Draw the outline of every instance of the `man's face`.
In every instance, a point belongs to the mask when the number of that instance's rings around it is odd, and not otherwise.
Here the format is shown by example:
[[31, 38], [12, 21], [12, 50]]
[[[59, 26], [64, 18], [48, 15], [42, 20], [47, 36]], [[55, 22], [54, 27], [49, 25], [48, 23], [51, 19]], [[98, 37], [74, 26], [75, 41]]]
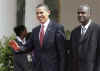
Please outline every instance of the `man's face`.
[[48, 20], [50, 13], [51, 12], [47, 10], [43, 7], [40, 7], [36, 9], [36, 14], [37, 18], [41, 24], [43, 24]]
[[83, 25], [87, 24], [88, 21], [90, 17], [90, 12], [88, 8], [89, 7], [82, 6], [84, 7], [81, 7], [79, 8], [77, 13], [79, 22], [83, 24]]

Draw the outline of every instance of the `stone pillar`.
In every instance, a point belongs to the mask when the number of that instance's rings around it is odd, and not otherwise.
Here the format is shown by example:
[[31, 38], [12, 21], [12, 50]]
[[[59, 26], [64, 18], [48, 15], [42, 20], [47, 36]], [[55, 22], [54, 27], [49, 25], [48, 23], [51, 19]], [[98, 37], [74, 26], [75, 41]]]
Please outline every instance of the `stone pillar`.
[[28, 32], [31, 32], [33, 28], [37, 26], [39, 23], [37, 20], [35, 12], [37, 12], [35, 10], [37, 5], [44, 2], [42, 1], [44, 0], [26, 0], [25, 4], [26, 2], [25, 6], [26, 4], [25, 9], [25, 24], [27, 28]]
[[0, 39], [4, 36], [8, 37], [9, 36], [13, 33], [13, 29], [16, 24], [16, 0], [0, 0]]

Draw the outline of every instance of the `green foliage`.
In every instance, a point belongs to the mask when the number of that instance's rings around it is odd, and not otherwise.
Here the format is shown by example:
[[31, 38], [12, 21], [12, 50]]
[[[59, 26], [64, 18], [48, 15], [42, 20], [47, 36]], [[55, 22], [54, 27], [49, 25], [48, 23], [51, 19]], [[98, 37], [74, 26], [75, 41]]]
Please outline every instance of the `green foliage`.
[[48, 5], [48, 6], [51, 11], [51, 13], [50, 18], [59, 22], [59, 1], [57, 0], [44, 0], [44, 3]]
[[4, 37], [3, 40], [0, 41], [0, 71], [13, 71], [13, 54], [11, 49], [8, 44], [9, 40], [14, 39], [14, 36], [8, 38], [6, 37]]
[[70, 37], [71, 31], [67, 30], [65, 33], [67, 41], [68, 40], [70, 40]]

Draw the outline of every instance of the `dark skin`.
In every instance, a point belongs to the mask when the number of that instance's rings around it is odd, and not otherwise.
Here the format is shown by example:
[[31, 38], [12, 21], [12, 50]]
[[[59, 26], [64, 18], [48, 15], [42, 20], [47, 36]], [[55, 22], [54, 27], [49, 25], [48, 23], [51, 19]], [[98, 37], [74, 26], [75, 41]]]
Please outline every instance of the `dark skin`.
[[27, 35], [27, 30], [25, 29], [24, 31], [20, 33], [20, 37], [23, 41], [24, 37], [28, 36]]
[[90, 11], [89, 7], [85, 6], [81, 6], [80, 9], [79, 7], [77, 13], [79, 22], [84, 26], [87, 24], [90, 18]]

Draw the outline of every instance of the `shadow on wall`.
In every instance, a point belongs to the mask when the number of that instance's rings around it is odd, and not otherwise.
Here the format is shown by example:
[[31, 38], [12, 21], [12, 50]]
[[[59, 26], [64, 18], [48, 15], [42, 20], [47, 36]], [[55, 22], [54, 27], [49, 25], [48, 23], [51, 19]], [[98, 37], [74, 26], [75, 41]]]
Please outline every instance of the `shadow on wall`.
[[25, 0], [17, 0], [17, 25], [23, 25], [24, 24], [25, 14]]

